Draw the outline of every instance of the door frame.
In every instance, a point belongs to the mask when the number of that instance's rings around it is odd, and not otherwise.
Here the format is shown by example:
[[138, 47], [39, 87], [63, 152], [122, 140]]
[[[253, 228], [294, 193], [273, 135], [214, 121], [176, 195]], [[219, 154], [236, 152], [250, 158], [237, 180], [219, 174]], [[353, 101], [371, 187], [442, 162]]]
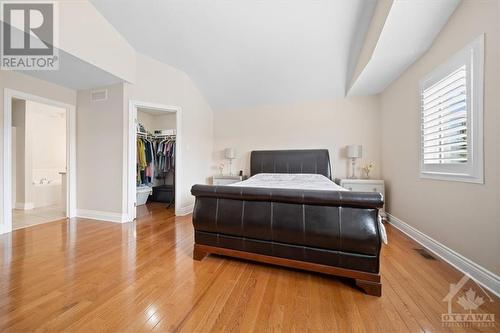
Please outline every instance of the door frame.
[[7, 233], [12, 231], [12, 157], [12, 139], [11, 135], [12, 119], [12, 99], [15, 98], [27, 101], [37, 102], [66, 109], [66, 163], [67, 179], [66, 202], [66, 217], [71, 218], [76, 216], [76, 120], [76, 109], [74, 105], [69, 104], [43, 97], [7, 88], [4, 88], [4, 95], [3, 135], [3, 172], [2, 176], [3, 180], [3, 210], [2, 223], [0, 223], [0, 234]]
[[142, 108], [174, 113], [176, 114], [176, 139], [175, 162], [175, 209], [177, 213], [180, 204], [180, 191], [177, 189], [182, 188], [182, 165], [181, 167], [182, 159], [182, 109], [178, 106], [166, 105], [135, 100], [129, 100], [128, 130], [123, 132], [127, 133], [125, 140], [127, 149], [126, 148], [128, 158], [127, 165], [128, 172], [126, 174], [127, 179], [123, 182], [127, 185], [127, 190], [124, 194], [123, 200], [126, 204], [127, 210], [128, 221], [133, 221], [136, 217], [136, 160], [137, 156], [136, 135], [137, 109]]

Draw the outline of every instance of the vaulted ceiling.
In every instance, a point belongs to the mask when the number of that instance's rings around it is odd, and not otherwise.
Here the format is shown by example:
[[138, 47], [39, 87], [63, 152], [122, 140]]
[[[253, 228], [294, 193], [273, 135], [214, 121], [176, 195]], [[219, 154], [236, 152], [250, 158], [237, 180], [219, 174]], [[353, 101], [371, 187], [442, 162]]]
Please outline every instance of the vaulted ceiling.
[[257, 105], [328, 99], [345, 95], [347, 69], [354, 40], [358, 38], [359, 27], [368, 24], [375, 4], [375, 0], [234, 0], [164, 0], [160, 1], [146, 0], [120, 0], [119, 6], [115, 0], [92, 0], [93, 4], [105, 17], [129, 42], [139, 52], [185, 71], [196, 83], [214, 109], [251, 107]]
[[[193, 79], [214, 109], [241, 109], [262, 105], [327, 100], [345, 96], [350, 88], [356, 94], [371, 94], [380, 92], [427, 49], [461, 0], [163, 0], [114, 0], [90, 0], [98, 10], [137, 51], [184, 71]], [[381, 71], [381, 65], [389, 62], [397, 64], [386, 71]], [[372, 44], [367, 52], [366, 44]], [[378, 33], [367, 33], [369, 29]]]

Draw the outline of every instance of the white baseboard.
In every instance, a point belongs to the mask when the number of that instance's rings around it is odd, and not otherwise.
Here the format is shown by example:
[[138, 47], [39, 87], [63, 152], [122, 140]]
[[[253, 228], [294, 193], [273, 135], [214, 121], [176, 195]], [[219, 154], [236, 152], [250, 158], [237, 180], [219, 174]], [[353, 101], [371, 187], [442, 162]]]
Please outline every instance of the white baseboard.
[[388, 213], [387, 214], [388, 218], [391, 225], [398, 229], [417, 242], [439, 257], [461, 272], [470, 276], [474, 280], [493, 293], [500, 298], [500, 277], [497, 275], [458, 253], [416, 229], [408, 224]]
[[184, 216], [192, 213], [194, 209], [194, 204], [192, 204], [184, 207], [176, 208], [175, 213], [176, 216]]
[[14, 206], [16, 208], [14, 209], [25, 210], [30, 210], [35, 208], [34, 205], [34, 203], [30, 202], [16, 202]]
[[77, 209], [76, 213], [76, 217], [82, 218], [91, 219], [102, 221], [118, 223], [124, 223], [129, 222], [127, 214], [116, 213], [114, 212], [97, 211], [93, 210]]

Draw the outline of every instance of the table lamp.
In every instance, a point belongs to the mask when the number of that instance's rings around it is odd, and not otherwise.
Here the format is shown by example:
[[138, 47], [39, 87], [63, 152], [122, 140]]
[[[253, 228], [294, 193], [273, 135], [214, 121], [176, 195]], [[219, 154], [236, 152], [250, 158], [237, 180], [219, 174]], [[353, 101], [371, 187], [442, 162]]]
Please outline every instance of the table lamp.
[[348, 145], [347, 148], [347, 157], [351, 159], [352, 167], [352, 172], [350, 177], [348, 178], [354, 179], [356, 178], [355, 173], [355, 167], [356, 159], [362, 157], [362, 146], [360, 145]]
[[225, 158], [229, 160], [230, 165], [229, 170], [229, 175], [232, 175], [232, 160], [236, 158], [236, 153], [235, 148], [226, 148], [225, 151]]

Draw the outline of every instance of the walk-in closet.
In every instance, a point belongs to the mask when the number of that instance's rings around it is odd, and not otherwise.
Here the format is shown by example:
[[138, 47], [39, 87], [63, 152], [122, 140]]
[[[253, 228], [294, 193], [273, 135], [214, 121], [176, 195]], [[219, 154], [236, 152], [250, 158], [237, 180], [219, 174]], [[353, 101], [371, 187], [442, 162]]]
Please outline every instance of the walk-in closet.
[[164, 206], [165, 208], [174, 210], [175, 204], [175, 181], [176, 159], [176, 113], [162, 110], [157, 110], [138, 108], [137, 113], [137, 135], [136, 139], [137, 147], [136, 169], [137, 197], [137, 207], [146, 208], [154, 206]]

